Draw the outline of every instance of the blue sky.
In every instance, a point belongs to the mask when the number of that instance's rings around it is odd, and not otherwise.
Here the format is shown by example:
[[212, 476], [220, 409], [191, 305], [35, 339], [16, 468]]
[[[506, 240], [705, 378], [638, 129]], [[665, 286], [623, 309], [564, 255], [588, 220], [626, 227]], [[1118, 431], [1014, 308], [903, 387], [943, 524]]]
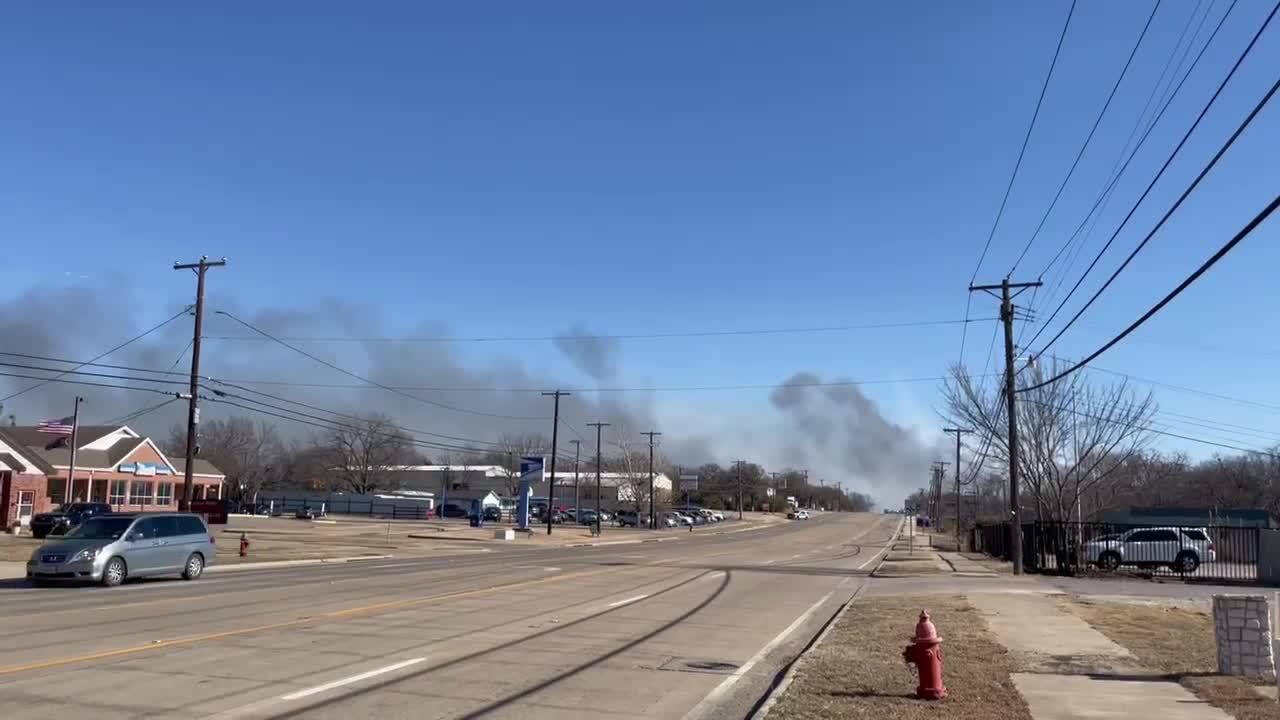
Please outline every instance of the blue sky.
[[[191, 277], [168, 270], [174, 260], [225, 254], [232, 265], [211, 275], [209, 300], [246, 308], [310, 308], [337, 296], [364, 309], [386, 334], [436, 331], [468, 336], [556, 334], [579, 322], [598, 334], [835, 325], [962, 318], [967, 284], [998, 207], [1069, 3], [466, 2], [446, 3], [229, 3], [206, 7], [10, 4], [0, 11], [0, 164], [0, 242], [7, 250], [1, 299], [35, 287], [105, 286], [119, 289], [140, 328], [165, 316], [190, 293]], [[1098, 362], [1108, 369], [1280, 405], [1270, 338], [1280, 231], [1273, 220], [1136, 336]], [[941, 375], [960, 350], [958, 327], [934, 327], [765, 337], [624, 341], [618, 383], [663, 385], [779, 382], [799, 370], [860, 380]], [[1150, 11], [1150, 3], [1080, 2], [1019, 177], [978, 280], [996, 282], [1009, 269], [1065, 172]], [[1162, 296], [1269, 201], [1276, 190], [1280, 111], [1269, 107], [1114, 287], [1054, 349], [1070, 356], [1090, 351]], [[1081, 217], [1101, 187], [1189, 16], [1209, 8], [1201, 41], [1229, 3], [1166, 0], [1089, 152], [1018, 274], [1036, 276]], [[1100, 247], [1270, 10], [1270, 2], [1242, 0], [1121, 183], [1084, 255]], [[1280, 60], [1280, 30], [1271, 28], [1099, 268], [1109, 272], [1142, 236], [1269, 86]], [[674, 426], [730, 427], [767, 406], [767, 392], [662, 395], [657, 412]], [[572, 385], [586, 382], [550, 343], [462, 346], [462, 357], [481, 365], [515, 357], [536, 373]], [[866, 388], [891, 419], [931, 431], [937, 387], [923, 384]], [[1275, 428], [1276, 414], [1161, 390], [1164, 409], [1254, 427]], [[988, 322], [970, 328], [966, 361], [982, 366], [992, 331]], [[994, 317], [995, 302], [976, 296], [973, 317]], [[1219, 345], [1232, 352], [1192, 350], [1184, 343]]]

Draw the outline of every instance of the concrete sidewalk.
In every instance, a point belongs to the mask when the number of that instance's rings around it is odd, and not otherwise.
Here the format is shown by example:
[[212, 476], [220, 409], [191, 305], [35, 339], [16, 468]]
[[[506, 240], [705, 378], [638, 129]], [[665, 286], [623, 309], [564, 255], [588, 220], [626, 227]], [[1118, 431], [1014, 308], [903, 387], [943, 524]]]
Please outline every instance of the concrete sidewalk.
[[1017, 672], [1010, 677], [1036, 720], [1067, 720], [1102, 718], [1158, 717], [1164, 720], [1232, 720], [1230, 715], [1208, 704], [1180, 684], [1159, 679], [1156, 672], [1143, 666], [1132, 654], [1081, 619], [1057, 606], [1057, 594], [1034, 592], [969, 593], [966, 600], [983, 615], [996, 638], [1014, 657], [1018, 666], [1032, 672]]

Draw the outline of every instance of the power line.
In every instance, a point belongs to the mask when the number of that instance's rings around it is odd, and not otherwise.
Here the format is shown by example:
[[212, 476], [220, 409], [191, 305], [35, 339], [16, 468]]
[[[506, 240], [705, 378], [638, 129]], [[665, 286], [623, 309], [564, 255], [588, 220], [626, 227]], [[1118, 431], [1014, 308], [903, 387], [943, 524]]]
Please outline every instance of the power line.
[[147, 406], [121, 416], [105, 421], [100, 424], [107, 425], [122, 425], [142, 417], [178, 401], [178, 398], [175, 397], [154, 405]]
[[1119, 334], [1081, 361], [1047, 380], [1017, 391], [1021, 393], [1040, 388], [1050, 384], [1080, 369], [1115, 345], [1153, 316], [1206, 272], [1237, 245], [1272, 213], [1280, 203], [1280, 195], [1277, 195], [1267, 206], [1214, 254], [1164, 298]]
[[[1053, 288], [1046, 304], [1052, 304], [1084, 246], [1088, 241], [1114, 195], [1115, 188], [1131, 162], [1179, 93], [1239, 1], [1233, 0], [1231, 4], [1222, 16], [1171, 94], [1161, 96], [1161, 102], [1157, 102], [1158, 110], [1126, 159], [1126, 152], [1142, 125], [1142, 120], [1160, 88], [1161, 84], [1173, 61], [1182, 40], [1194, 20], [1194, 13], [1189, 18], [1162, 71], [1108, 175], [1109, 179], [1084, 218], [1041, 272], [1039, 278], [1043, 277], [1069, 247], [1074, 247], [1053, 283]], [[1170, 79], [1170, 87], [1182, 64], [1181, 60]], [[1188, 52], [1194, 44], [1194, 40], [1187, 47]]]
[[[89, 362], [94, 362], [154, 333], [188, 312], [191, 308], [187, 307], [162, 322], [114, 347], [92, 358]], [[57, 378], [49, 378], [7, 396], [0, 399], [0, 403], [7, 401], [44, 386]], [[81, 363], [72, 370], [76, 370], [88, 363]], [[70, 373], [72, 371], [64, 371], [63, 375]]]
[[[106, 378], [148, 383], [184, 385], [187, 383], [177, 380], [159, 379], [143, 377], [119, 375], [80, 370], [63, 370], [35, 365], [29, 365], [17, 363], [0, 362], [0, 367], [8, 367], [23, 370], [30, 370], [54, 373], [59, 373], [51, 378], [41, 378], [47, 382], [52, 382], [69, 375]], [[77, 367], [85, 367], [85, 363]]]
[[174, 392], [151, 388], [76, 380], [69, 380], [62, 377], [51, 378], [22, 374], [0, 372], [0, 377], [5, 377], [21, 379], [39, 380], [44, 384], [55, 382], [65, 384], [107, 388], [119, 390], [150, 392], [163, 395], [174, 395]]
[[[1032, 117], [1023, 139], [1017, 159], [994, 221], [970, 280], [970, 286], [974, 283], [986, 257], [1015, 183], [1031, 136], [1035, 127], [1041, 107], [1056, 66], [1076, 5], [1076, 0], [1073, 0], [1059, 37], [1051, 63], [1042, 85]], [[958, 363], [963, 363], [963, 358], [972, 298], [972, 293], [966, 295], [965, 322], [963, 326]]]
[[1078, 166], [1127, 73], [1144, 39], [1163, 0], [1157, 0], [1122, 68], [1091, 128], [1049, 205], [1009, 272], [1011, 276], [1024, 258], [1041, 231]]
[[[1103, 256], [1154, 187], [1211, 108], [1259, 39], [1280, 7], [1278, 2], [1194, 121], [1112, 235], [1100, 250], [1069, 292], [1028, 344], [1033, 344], [1063, 308]], [[1218, 151], [1139, 245], [1067, 325], [1045, 347], [1053, 344], [1062, 334], [1097, 298], [1125, 268], [1128, 264], [1198, 185], [1267, 103], [1280, 85], [1278, 80]]]
[[521, 420], [544, 420], [548, 418], [540, 416], [515, 416], [491, 413], [458, 407], [419, 397], [377, 382], [322, 359], [290, 344], [225, 311], [217, 312], [284, 347], [325, 366], [365, 383], [379, 388], [405, 398], [429, 405], [461, 413], [502, 419]]
[[[1045, 345], [1041, 352], [1054, 344], [1097, 299], [1126, 268], [1133, 259], [1141, 252], [1156, 233], [1179, 207], [1257, 115], [1280, 87], [1279, 78], [1232, 135], [1163, 216], [1106, 281], [1076, 313]], [[1276, 4], [1276, 9], [1280, 9], [1280, 4]]]
[[[650, 333], [519, 336], [455, 337], [444, 336], [402, 337], [372, 336], [359, 337], [339, 336], [279, 336], [279, 340], [288, 342], [363, 343], [488, 343], [554, 341], [583, 341], [637, 339], [664, 339], [818, 333], [900, 328], [945, 326], [985, 321], [985, 317], [973, 319], [948, 319], [859, 324], [852, 325], [698, 331], [677, 331]], [[205, 336], [205, 340], [238, 341], [255, 341], [269, 338], [239, 335], [220, 335], [216, 336]]]
[[[673, 392], [724, 391], [822, 387], [842, 387], [866, 385], [939, 382], [947, 378], [943, 376], [861, 380], [768, 383], [756, 384], [686, 386], [650, 386], [565, 388], [566, 391], [577, 393]], [[443, 392], [466, 392], [534, 394], [544, 392], [540, 388], [528, 387], [460, 387], [434, 386], [390, 386], [400, 390]], [[379, 388], [366, 385], [334, 383], [314, 383], [283, 381], [238, 379], [221, 381], [212, 379], [219, 382], [288, 387], [355, 390]]]

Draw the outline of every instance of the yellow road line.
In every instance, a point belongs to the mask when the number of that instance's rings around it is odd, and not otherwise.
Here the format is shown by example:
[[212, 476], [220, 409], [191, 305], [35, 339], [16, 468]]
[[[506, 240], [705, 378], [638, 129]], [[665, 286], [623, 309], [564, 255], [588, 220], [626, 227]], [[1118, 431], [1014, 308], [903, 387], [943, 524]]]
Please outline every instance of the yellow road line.
[[[662, 567], [670, 560], [655, 560], [639, 566], [600, 568], [469, 590], [464, 590], [372, 604], [279, 622], [236, 629], [155, 641], [145, 644], [73, 656], [37, 661], [0, 668], [0, 676], [4, 676], [129, 655], [160, 649], [209, 641], [333, 620], [337, 620], [408, 607], [429, 602], [481, 595], [506, 590], [513, 590], [570, 579], [623, 571], [637, 567]], [[701, 555], [700, 558], [709, 558], [743, 552], [744, 548], [738, 547], [726, 551]]]
[[563, 580], [619, 571], [626, 568], [610, 567], [475, 589], [391, 601], [324, 613], [292, 620], [230, 630], [155, 641], [145, 644], [69, 657], [56, 658], [0, 668], [0, 676], [64, 666], [72, 664], [112, 658], [165, 648], [227, 638], [325, 621], [342, 619], [394, 609], [402, 608], [433, 601], [454, 599], [506, 590], [513, 590]]

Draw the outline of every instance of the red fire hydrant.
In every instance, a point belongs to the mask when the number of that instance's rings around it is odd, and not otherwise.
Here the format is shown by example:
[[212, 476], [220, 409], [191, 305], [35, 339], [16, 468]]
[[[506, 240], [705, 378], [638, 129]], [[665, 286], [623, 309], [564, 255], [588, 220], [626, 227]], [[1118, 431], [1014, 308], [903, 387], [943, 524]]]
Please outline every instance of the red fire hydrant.
[[937, 700], [946, 697], [946, 690], [943, 685], [942, 672], [941, 640], [934, 625], [930, 620], [927, 611], [921, 611], [914, 637], [903, 652], [904, 662], [918, 666], [919, 683], [915, 696], [920, 699]]
[[239, 556], [246, 558], [250, 544], [246, 533], [242, 532], [239, 545]]

